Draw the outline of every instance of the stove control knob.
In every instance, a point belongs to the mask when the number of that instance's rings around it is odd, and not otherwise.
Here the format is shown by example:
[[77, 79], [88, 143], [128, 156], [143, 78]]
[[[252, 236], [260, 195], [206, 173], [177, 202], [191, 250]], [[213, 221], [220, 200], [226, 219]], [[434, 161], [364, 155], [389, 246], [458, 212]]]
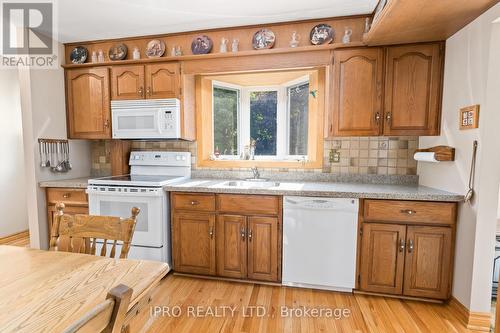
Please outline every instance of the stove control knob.
[[185, 158], [187, 157], [183, 156], [181, 157], [182, 161], [185, 161], [187, 159]]
[[178, 155], [176, 155], [176, 160], [179, 161], [181, 160], [181, 157]]

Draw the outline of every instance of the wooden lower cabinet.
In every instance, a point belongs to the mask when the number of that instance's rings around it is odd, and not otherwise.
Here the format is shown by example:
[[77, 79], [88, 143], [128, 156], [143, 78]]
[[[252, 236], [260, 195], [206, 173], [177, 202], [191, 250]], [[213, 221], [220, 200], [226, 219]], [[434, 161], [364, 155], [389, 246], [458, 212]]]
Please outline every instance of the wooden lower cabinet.
[[248, 217], [248, 279], [270, 281], [278, 281], [278, 219], [274, 217]]
[[406, 226], [386, 224], [367, 223], [363, 226], [362, 249], [361, 248], [362, 256], [360, 272], [361, 276], [360, 281], [360, 288], [366, 291], [377, 292], [389, 294], [401, 294], [403, 283], [404, 255], [405, 238]]
[[[261, 196], [219, 194], [174, 193], [170, 194], [173, 209], [172, 218], [173, 250], [174, 272], [207, 275], [214, 275], [227, 278], [242, 279], [271, 282], [279, 282], [281, 270], [281, 209], [282, 201], [281, 197], [273, 196], [265, 197], [266, 201], [270, 201], [272, 205], [259, 208], [268, 214], [256, 213], [243, 208], [236, 214], [237, 207], [246, 207], [249, 201], [262, 200]], [[201, 203], [206, 201], [205, 209], [211, 209], [210, 201], [215, 197], [216, 204], [210, 212], [200, 211]], [[190, 202], [200, 203], [195, 205]]]
[[404, 295], [410, 296], [447, 299], [449, 289], [449, 279], [451, 271], [452, 245], [452, 233], [451, 228], [445, 227], [408, 226], [406, 235], [407, 241], [407, 251], [405, 263], [404, 282]]
[[216, 275], [215, 248], [215, 214], [211, 213], [187, 213], [174, 213], [172, 223], [173, 247], [173, 254], [175, 269], [180, 272], [209, 275]]
[[246, 278], [247, 274], [247, 226], [246, 217], [238, 215], [219, 215], [217, 218], [216, 232], [217, 246], [217, 273], [219, 276], [235, 278]]
[[[364, 204], [358, 273], [358, 287], [361, 291], [426, 299], [446, 300], [450, 297], [452, 278], [454, 247], [454, 240], [456, 217], [456, 204], [444, 203], [432, 203], [433, 212], [441, 216], [447, 216], [451, 218], [432, 219], [426, 220], [422, 218], [417, 219], [414, 215], [430, 215], [421, 209], [422, 203], [409, 201], [399, 201], [397, 206], [403, 214], [408, 214], [408, 218], [402, 217], [400, 222], [394, 222], [394, 211], [386, 210], [386, 218], [381, 211], [376, 214], [377, 222], [370, 222], [375, 219], [374, 211], [366, 207], [382, 207], [389, 201], [375, 200], [365, 200]], [[450, 212], [450, 204], [453, 206]]]

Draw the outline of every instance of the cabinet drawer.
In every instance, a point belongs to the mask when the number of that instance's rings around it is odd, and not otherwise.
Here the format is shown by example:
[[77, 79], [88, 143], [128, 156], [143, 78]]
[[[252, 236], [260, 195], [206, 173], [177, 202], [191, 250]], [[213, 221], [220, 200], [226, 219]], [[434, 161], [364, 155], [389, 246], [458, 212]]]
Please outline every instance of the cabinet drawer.
[[384, 222], [382, 221], [397, 222], [440, 224], [450, 225], [455, 223], [456, 217], [456, 203], [431, 202], [409, 201], [381, 200], [364, 200], [364, 220], [369, 222], [372, 221]]
[[60, 202], [64, 203], [65, 205], [88, 206], [88, 201], [87, 194], [85, 193], [85, 189], [65, 188], [47, 188], [47, 204], [49, 205], [54, 204]]
[[215, 211], [215, 198], [214, 194], [204, 194], [182, 193], [172, 193], [172, 205], [173, 209], [180, 210], [185, 210], [208, 211]]
[[275, 196], [251, 195], [217, 195], [217, 205], [218, 211], [225, 212], [229, 212], [241, 214], [261, 214], [278, 215], [280, 207], [279, 201], [279, 197]]

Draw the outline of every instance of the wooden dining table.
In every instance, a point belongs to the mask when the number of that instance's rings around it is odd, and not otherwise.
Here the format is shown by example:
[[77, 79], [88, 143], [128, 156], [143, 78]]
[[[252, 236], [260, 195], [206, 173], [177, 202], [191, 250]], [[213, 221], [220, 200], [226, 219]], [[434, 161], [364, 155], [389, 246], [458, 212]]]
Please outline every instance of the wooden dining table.
[[74, 253], [46, 251], [19, 247], [0, 245], [0, 332], [49, 332], [54, 333], [62, 331], [98, 304], [104, 301], [109, 290], [122, 283], [134, 290], [131, 299], [124, 325], [132, 324], [141, 312], [148, 311], [152, 293], [161, 280], [169, 271], [169, 264], [142, 260], [114, 259]]

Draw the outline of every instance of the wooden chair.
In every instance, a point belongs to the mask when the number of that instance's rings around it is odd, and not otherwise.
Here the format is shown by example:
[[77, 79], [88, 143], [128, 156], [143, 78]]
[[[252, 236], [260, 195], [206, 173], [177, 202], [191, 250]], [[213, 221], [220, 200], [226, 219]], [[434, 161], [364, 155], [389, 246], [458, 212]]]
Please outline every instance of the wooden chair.
[[109, 257], [114, 258], [118, 241], [122, 242], [122, 246], [120, 254], [120, 258], [127, 258], [136, 223], [136, 218], [140, 211], [139, 208], [133, 207], [131, 211], [132, 217], [124, 219], [119, 217], [105, 216], [95, 216], [79, 214], [75, 215], [64, 214], [64, 203], [56, 203], [57, 214], [51, 229], [50, 250], [55, 251], [62, 251], [95, 255], [97, 239], [103, 240], [100, 256], [106, 256], [108, 240], [113, 241], [113, 245], [110, 252]]
[[100, 332], [115, 333], [126, 332], [127, 330], [123, 325], [127, 312], [133, 290], [122, 284], [121, 284], [111, 289], [107, 296], [105, 301], [93, 308], [77, 321], [72, 324], [63, 331], [63, 333], [93, 333]]

